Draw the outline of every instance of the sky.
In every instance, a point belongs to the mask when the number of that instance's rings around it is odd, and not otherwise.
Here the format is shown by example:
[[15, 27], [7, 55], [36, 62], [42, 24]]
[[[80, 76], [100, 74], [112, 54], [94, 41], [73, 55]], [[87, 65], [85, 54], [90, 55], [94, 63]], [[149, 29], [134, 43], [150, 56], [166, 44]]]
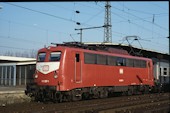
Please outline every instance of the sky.
[[[103, 26], [105, 19], [105, 2], [92, 2], [94, 1], [87, 2], [82, 2], [0, 2], [0, 55], [1, 55], [8, 51], [15, 52], [36, 51], [41, 48], [45, 46], [49, 46], [53, 43], [60, 43], [72, 41], [80, 41], [80, 31], [75, 29], [94, 27]], [[123, 44], [128, 44], [128, 42], [124, 40], [126, 36], [138, 36], [140, 42], [136, 41], [129, 40], [133, 46], [141, 48], [142, 44], [142, 48], [163, 53], [169, 53], [169, 42], [167, 37], [169, 36], [169, 1], [135, 1], [122, 2], [111, 1], [111, 13], [112, 35], [112, 43], [118, 44], [123, 42]], [[82, 42], [104, 42], [104, 28], [98, 28], [96, 29], [90, 29], [82, 31]], [[79, 21], [80, 25], [76, 24]]]

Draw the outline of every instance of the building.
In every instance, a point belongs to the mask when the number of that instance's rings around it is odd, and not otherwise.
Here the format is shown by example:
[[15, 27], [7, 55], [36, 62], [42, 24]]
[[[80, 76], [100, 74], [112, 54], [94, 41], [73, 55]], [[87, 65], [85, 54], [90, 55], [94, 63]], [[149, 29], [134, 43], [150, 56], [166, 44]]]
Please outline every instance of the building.
[[33, 78], [32, 80], [32, 76], [34, 73], [35, 69], [36, 59], [32, 58], [15, 57], [7, 56], [0, 56], [0, 86], [18, 86], [25, 85], [30, 82], [32, 82]]

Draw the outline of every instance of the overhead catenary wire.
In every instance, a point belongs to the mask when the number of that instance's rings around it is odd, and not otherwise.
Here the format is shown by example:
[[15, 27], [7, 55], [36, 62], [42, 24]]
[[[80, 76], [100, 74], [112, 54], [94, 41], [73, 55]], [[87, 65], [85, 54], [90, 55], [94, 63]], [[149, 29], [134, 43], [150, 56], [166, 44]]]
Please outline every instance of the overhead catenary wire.
[[[80, 23], [83, 24], [84, 24], [90, 21], [98, 16], [99, 16], [100, 13], [103, 12], [103, 8], [102, 11], [100, 8], [100, 11], [95, 14], [92, 14], [84, 12], [81, 11], [80, 14], [90, 15], [91, 17], [85, 21]], [[59, 7], [68, 11], [74, 12], [75, 15], [75, 12], [79, 12], [78, 8], [76, 11], [74, 7], [74, 9], [71, 9], [64, 7], [63, 6], [50, 3], [46, 3], [48, 4], [55, 7]], [[72, 21], [72, 18], [71, 19]]]
[[[112, 33], [113, 33], [117, 36], [121, 36], [128, 35], [117, 31], [113, 31], [112, 29]], [[85, 23], [81, 24], [87, 27], [93, 27], [95, 25], [90, 25]], [[103, 32], [104, 31], [97, 29], [93, 29], [95, 30]]]
[[14, 21], [1, 18], [0, 19], [1, 21], [5, 21], [9, 23], [9, 22], [13, 24], [16, 24], [24, 26], [31, 27], [36, 29], [43, 30], [43, 31], [47, 29], [43, 28], [33, 25], [23, 23]]
[[[142, 13], [145, 14], [152, 15], [153, 13], [144, 12], [139, 10], [131, 9], [128, 10], [131, 11]], [[168, 13], [158, 13], [154, 15], [162, 15], [160, 16], [164, 15], [168, 15]]]
[[[29, 27], [34, 29], [43, 30], [41, 31], [47, 32], [48, 29], [48, 35], [50, 31], [51, 32], [52, 32], [60, 34], [70, 35], [70, 33], [65, 33], [67, 32], [53, 30], [45, 28], [44, 28], [37, 26], [23, 23], [9, 20], [1, 18], [0, 17], [1, 22], [4, 21], [8, 23], [9, 25], [10, 23], [9, 28], [9, 30], [12, 24], [20, 25], [25, 27]], [[10, 32], [8, 29], [8, 38], [13, 38], [19, 40], [20, 40], [20, 38], [16, 38], [15, 36], [15, 38], [10, 36], [10, 35], [9, 31]], [[27, 40], [28, 42], [32, 42], [31, 41], [32, 40]], [[44, 43], [42, 42], [36, 42], [38, 43]], [[1, 38], [4, 37], [6, 36], [1, 36]], [[33, 42], [34, 42], [36, 41], [32, 41]]]
[[76, 4], [80, 4], [79, 5], [87, 7], [92, 9], [99, 10], [99, 8], [94, 7], [80, 3], [76, 3]]
[[[152, 4], [153, 5], [162, 9], [167, 11], [169, 10], [164, 7], [161, 7], [161, 6], [155, 3], [151, 2]], [[167, 2], [168, 2], [168, 1], [167, 0]]]
[[[40, 13], [45, 14], [49, 16], [58, 17], [56, 18], [63, 19], [69, 21], [75, 22], [75, 23], [77, 22], [69, 19], [67, 19], [53, 15], [46, 13], [34, 10], [32, 10], [32, 9], [21, 6], [15, 5], [16, 4], [7, 3], [11, 5], [12, 5], [23, 8], [29, 10], [34, 11]], [[113, 12], [111, 12], [111, 13], [116, 15], [120, 17], [120, 18], [127, 19], [125, 17], [121, 16], [120, 15]], [[87, 6], [88, 5], [83, 5], [83, 6]], [[120, 34], [121, 34], [123, 33], [118, 33]], [[141, 17], [140, 19], [142, 19]], [[117, 33], [119, 32], [115, 32]], [[81, 3], [81, 5], [82, 5], [82, 4]], [[88, 7], [89, 7], [90, 6], [88, 6]], [[97, 7], [97, 9], [98, 9], [98, 8]]]
[[[29, 10], [37, 12], [44, 14], [48, 14], [47, 15], [56, 17], [60, 19], [63, 19], [69, 21], [76, 22], [71, 20], [72, 19], [67, 19], [63, 18], [53, 15], [46, 13], [34, 10], [32, 10], [32, 9], [21, 6], [16, 5], [14, 4], [8, 3], [8, 4], [17, 6], [18, 7], [19, 7]], [[114, 14], [124, 19], [126, 19], [126, 18], [117, 14], [112, 12]], [[90, 6], [84, 5], [82, 6], [90, 7]], [[79, 2], [78, 4], [80, 4]], [[141, 17], [140, 19], [142, 19]], [[82, 5], [82, 4], [81, 3], [81, 5]], [[92, 8], [93, 7], [91, 7], [91, 8]], [[97, 9], [98, 9], [98, 8], [97, 7]]]
[[4, 46], [0, 45], [1, 48], [6, 48], [13, 49], [26, 50], [31, 50], [29, 51], [35, 50], [35, 48], [33, 49], [21, 48], [9, 46]]
[[[139, 27], [143, 27], [145, 30], [149, 30], [148, 29], [144, 27], [132, 22], [128, 19], [128, 22], [133, 24]], [[156, 14], [158, 15], [167, 14], [165, 13], [158, 13], [160, 14]], [[146, 21], [142, 18], [138, 17], [138, 19], [142, 20], [141, 19], [144, 21]], [[155, 32], [153, 33], [155, 33], [159, 35], [161, 35], [159, 33]], [[122, 17], [120, 18], [124, 18], [124, 19], [126, 18]], [[151, 43], [156, 43], [154, 42], [153, 42]], [[161, 44], [159, 43], [158, 43], [156, 44]], [[133, 14], [133, 16], [134, 16], [134, 15]], [[119, 17], [120, 17], [120, 16], [119, 15]], [[160, 26], [159, 25], [159, 27], [160, 27]], [[153, 32], [153, 31], [152, 30], [152, 32]]]
[[154, 25], [164, 30], [168, 31], [168, 29], [161, 26], [155, 23], [153, 23], [140, 17], [128, 12], [124, 10], [122, 10], [114, 6], [112, 6], [113, 8], [123, 12], [130, 15], [140, 19], [144, 21]]
[[40, 42], [28, 40], [20, 38], [13, 37], [9, 36], [4, 36], [0, 35], [0, 38], [3, 39], [11, 40], [24, 42], [28, 44], [28, 42], [31, 42], [29, 44], [36, 44], [34, 43], [38, 44], [42, 44], [41, 45], [45, 43], [41, 42]]
[[[139, 27], [140, 28], [144, 29], [142, 28], [144, 27], [140, 27], [143, 26], [136, 23], [131, 19], [130, 20], [130, 22], [134, 25]], [[125, 18], [125, 17], [120, 15], [121, 14], [116, 14], [120, 16], [119, 17], [123, 19], [125, 19], [126, 19], [126, 23], [127, 22], [129, 22], [129, 19], [128, 21], [127, 18]], [[124, 35], [122, 34], [126, 35], [128, 34], [122, 33], [118, 33], [120, 37], [121, 36]], [[149, 28], [144, 28], [147, 32]], [[134, 20], [142, 20], [138, 18], [137, 18]], [[160, 35], [162, 34], [160, 34], [157, 32], [158, 33], [154, 32], [159, 35]], [[164, 37], [163, 34], [161, 37], [163, 38]], [[98, 9], [100, 8], [96, 8], [94, 9]], [[82, 25], [86, 25], [84, 24], [82, 23]], [[112, 15], [114, 13], [113, 11]], [[73, 19], [68, 19], [71, 20]], [[92, 26], [94, 25], [89, 25]], [[70, 34], [69, 32], [68, 35]], [[81, 2], [80, 4], [82, 4]], [[93, 8], [92, 6], [91, 8]], [[151, 31], [150, 29], [149, 31]], [[161, 15], [161, 14], [160, 13], [160, 15]], [[155, 16], [156, 16], [156, 15], [155, 14]], [[124, 18], [122, 18], [122, 17], [123, 17]], [[144, 17], [144, 19], [145, 19], [145, 18]], [[113, 32], [114, 32], [114, 31], [113, 30]]]
[[[74, 8], [74, 9], [67, 8], [63, 6], [51, 3], [45, 3], [51, 6], [58, 7], [56, 8], [61, 8], [68, 11], [73, 12], [74, 12], [74, 13], [79, 11], [79, 10]], [[81, 14], [86, 15], [94, 16], [93, 15], [93, 14], [82, 11], [81, 10]], [[74, 5], [76, 4], [75, 2]]]
[[84, 22], [83, 23], [83, 24], [88, 22], [95, 18], [100, 14], [101, 14], [102, 11], [103, 13], [103, 9], [101, 10], [94, 15], [89, 18], [89, 19]]
[[141, 25], [137, 24], [134, 22], [129, 22], [132, 23], [134, 25], [139, 27], [143, 29], [148, 32], [149, 32], [149, 31], [161, 36], [162, 36], [163, 39], [165, 37], [159, 33], [158, 33], [147, 28]]
[[[121, 18], [127, 20], [123, 22], [128, 22], [133, 24], [146, 30], [146, 31], [150, 30], [149, 31], [153, 32], [153, 31], [140, 25], [133, 22], [132, 21], [134, 20], [130, 20], [124, 17], [119, 15], [120, 14], [115, 13], [112, 11], [111, 13]], [[144, 19], [145, 18], [138, 17], [132, 14], [134, 16], [141, 20], [146, 21], [150, 23], [153, 23]], [[118, 8], [116, 8], [117, 10], [122, 11], [129, 14], [129, 12], [126, 12]], [[153, 33], [160, 35], [162, 35], [156, 32]], [[104, 8], [102, 6], [98, 5], [100, 8]], [[164, 28], [162, 29], [166, 30], [168, 29]], [[162, 27], [158, 25], [158, 26], [162, 28]], [[163, 34], [162, 37], [164, 37]], [[112, 5], [112, 7], [113, 7], [113, 6]], [[115, 8], [115, 7], [114, 6], [114, 8]], [[127, 7], [126, 6], [126, 8], [127, 8]], [[156, 25], [157, 25], [157, 24], [156, 23]]]
[[[128, 19], [124, 17], [119, 14], [115, 13], [116, 12], [111, 11], [112, 14], [116, 15], [116, 16], [126, 20]], [[105, 7], [102, 7], [102, 6], [98, 4], [99, 7], [103, 9]]]
[[[114, 6], [112, 6], [113, 8], [123, 12], [130, 15], [135, 17], [143, 21], [147, 22], [156, 26], [166, 31], [168, 31], [168, 29], [161, 26], [155, 23], [149, 22], [151, 21], [146, 20], [143, 18], [139, 17], [135, 15], [125, 11], [125, 10], [120, 9]], [[128, 19], [124, 17], [119, 15], [120, 14], [113, 13], [115, 12], [110, 12], [113, 14], [119, 17], [128, 21], [130, 20], [126, 20]], [[98, 5], [99, 6], [102, 8], [102, 6]], [[124, 6], [125, 6], [125, 5], [124, 4]], [[127, 7], [126, 6], [126, 8], [127, 8]], [[156, 15], [156, 14], [155, 13], [155, 15]], [[132, 21], [132, 20], [131, 19], [131, 21]]]
[[[128, 22], [128, 20], [123, 20], [121, 21], [114, 21], [111, 23], [119, 23], [124, 22]], [[131, 19], [131, 21], [139, 21], [141, 19]], [[144, 19], [154, 18], [152, 17], [154, 16], [151, 16], [143, 18]], [[161, 17], [163, 16], [159, 16], [155, 15], [155, 17], [158, 17], [156, 18]]]
[[[142, 13], [148, 15], [152, 15], [153, 13], [140, 10], [137, 10], [132, 8], [128, 8], [124, 3], [123, 1], [123, 3], [119, 2], [117, 3], [122, 4], [120, 5], [124, 7], [123, 8], [122, 10], [123, 12], [125, 8], [129, 10], [130, 11], [132, 11]], [[168, 13], [155, 13], [155, 15], [168, 15]], [[168, 10], [167, 9], [167, 11], [168, 11]]]
[[21, 8], [31, 11], [45, 15], [56, 18], [67, 21], [75, 23], [78, 23], [76, 21], [62, 17], [51, 14], [45, 12], [39, 11], [29, 8], [22, 6], [11, 3], [7, 2], [9, 3], [5, 2], [7, 4]]
[[[114, 23], [119, 23], [119, 22], [129, 22], [129, 20], [126, 18], [122, 16], [121, 15], [114, 12], [113, 11], [111, 13], [117, 16], [117, 17], [120, 17], [120, 18], [125, 19], [124, 21], [118, 21], [118, 22], [114, 22]], [[168, 13], [158, 13], [158, 14], [154, 14], [155, 15], [155, 17], [159, 17], [161, 15], [162, 18], [162, 15], [168, 16]], [[152, 16], [149, 17], [145, 17], [145, 18], [130, 19], [131, 21], [134, 21], [134, 20], [141, 20], [142, 19], [152, 18]], [[97, 4], [100, 8], [104, 8], [101, 5]], [[153, 15], [153, 13], [148, 13], [150, 14]], [[121, 10], [121, 9], [118, 9]], [[124, 5], [125, 6], [125, 5]], [[123, 11], [123, 10], [122, 10]], [[137, 10], [136, 11], [137, 11]], [[141, 11], [142, 12], [142, 11]], [[144, 12], [143, 12], [144, 13]], [[112, 23], [113, 23], [113, 22]]]
[[[126, 34], [115, 31], [112, 30], [112, 33], [116, 34], [115, 33], [120, 35], [118, 36], [128, 35]], [[112, 13], [118, 16], [118, 17], [126, 19], [126, 18], [123, 17], [118, 14], [111, 12]], [[97, 4], [100, 8], [95, 8], [97, 9], [101, 9], [102, 7], [102, 11], [104, 7], [101, 6]], [[85, 4], [85, 6], [86, 6], [86, 5]], [[98, 30], [98, 29], [97, 28], [97, 30]]]
[[[121, 37], [125, 35], [128, 35], [126, 34], [115, 31], [112, 30], [112, 33], [116, 36], [121, 36]], [[101, 8], [96, 8], [86, 5], [78, 3], [77, 4], [87, 7], [92, 8], [97, 10], [101, 10]], [[90, 25], [86, 23], [81, 23], [81, 25], [83, 25], [87, 27], [91, 27], [96, 25]], [[102, 31], [98, 29], [93, 29], [95, 30], [103, 32], [104, 31]], [[118, 13], [117, 15], [119, 16]], [[102, 8], [102, 10], [103, 10], [103, 9]], [[122, 18], [123, 18], [123, 17], [122, 16]], [[126, 19], [126, 18], [125, 17], [125, 19]]]
[[42, 14], [53, 17], [64, 20], [72, 22], [77, 23], [77, 22], [71, 19], [68, 19], [54, 15], [40, 11], [35, 10], [25, 7], [18, 5], [10, 3], [5, 3], [7, 4], [15, 6], [21, 8], [32, 11], [38, 13]]
[[[128, 19], [122, 16], [120, 16], [119, 14], [113, 12], [111, 12], [113, 14], [121, 18], [126, 19], [126, 21], [125, 22], [129, 22], [136, 26], [146, 30], [146, 31], [152, 31], [152, 30], [150, 30], [149, 28], [146, 28], [136, 23], [130, 21], [130, 20], [127, 20]], [[162, 35], [156, 32], [153, 32], [158, 35], [161, 35], [161, 38], [164, 38], [165, 36]], [[139, 18], [134, 20], [141, 20], [141, 19], [145, 19], [145, 18]], [[164, 14], [164, 13], [160, 13], [155, 15], [161, 15], [161, 14]], [[123, 33], [118, 33], [118, 32], [115, 32], [117, 33], [123, 35]], [[100, 8], [104, 8], [101, 5]], [[151, 18], [151, 17], [147, 17], [147, 18]], [[124, 35], [127, 35], [127, 34], [124, 34]], [[86, 6], [86, 5], [83, 5]], [[99, 6], [99, 5], [98, 6]], [[165, 13], [166, 14], [166, 13]], [[151, 43], [152, 43], [152, 42]]]

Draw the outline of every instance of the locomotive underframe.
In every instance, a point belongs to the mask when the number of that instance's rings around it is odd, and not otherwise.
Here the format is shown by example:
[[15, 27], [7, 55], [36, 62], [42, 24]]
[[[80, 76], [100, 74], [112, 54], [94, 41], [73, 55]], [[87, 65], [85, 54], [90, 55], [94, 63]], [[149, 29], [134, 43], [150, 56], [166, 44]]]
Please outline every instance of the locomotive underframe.
[[82, 88], [78, 88], [67, 91], [59, 91], [55, 90], [58, 88], [55, 86], [39, 86], [34, 83], [35, 84], [27, 84], [26, 91], [25, 89], [25, 94], [29, 96], [35, 101], [44, 101], [42, 102], [49, 101], [57, 102], [68, 101], [75, 101], [85, 99], [101, 98], [105, 98], [113, 96], [117, 96], [117, 94], [126, 95], [143, 94], [151, 92], [154, 92], [155, 87], [151, 87], [148, 85], [140, 85], [122, 86], [104, 86], [106, 87], [101, 86], [89, 87]]

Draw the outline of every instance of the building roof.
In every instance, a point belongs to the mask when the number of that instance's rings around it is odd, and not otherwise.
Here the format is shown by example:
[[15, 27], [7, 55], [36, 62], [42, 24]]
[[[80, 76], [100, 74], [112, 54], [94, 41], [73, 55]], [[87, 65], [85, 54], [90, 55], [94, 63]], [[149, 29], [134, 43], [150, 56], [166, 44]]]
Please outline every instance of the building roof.
[[36, 61], [36, 59], [34, 58], [28, 58], [20, 57], [6, 56], [0, 56], [0, 60], [3, 61], [7, 61], [11, 62], [9, 61], [19, 62], [23, 62], [32, 61]]

